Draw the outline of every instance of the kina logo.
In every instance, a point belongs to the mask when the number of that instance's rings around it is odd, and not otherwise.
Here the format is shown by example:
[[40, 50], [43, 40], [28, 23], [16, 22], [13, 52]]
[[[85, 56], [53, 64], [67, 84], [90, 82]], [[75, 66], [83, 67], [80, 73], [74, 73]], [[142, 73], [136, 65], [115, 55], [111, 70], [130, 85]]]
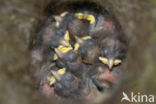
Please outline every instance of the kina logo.
[[123, 96], [121, 100], [121, 102], [127, 101], [128, 102], [144, 102], [151, 103], [155, 102], [155, 96], [150, 94], [150, 95], [143, 94], [139, 93], [136, 94], [133, 92], [130, 93], [130, 96], [128, 96], [124, 91], [122, 94]]

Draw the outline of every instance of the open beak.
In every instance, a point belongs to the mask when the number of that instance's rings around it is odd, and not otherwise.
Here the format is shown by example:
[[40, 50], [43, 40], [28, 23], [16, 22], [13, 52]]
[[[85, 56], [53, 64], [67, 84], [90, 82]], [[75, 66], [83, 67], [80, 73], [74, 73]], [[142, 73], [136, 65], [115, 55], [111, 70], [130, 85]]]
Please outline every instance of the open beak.
[[60, 45], [58, 48], [55, 48], [55, 51], [58, 56], [58, 57], [62, 58], [64, 55], [66, 53], [72, 50], [72, 47], [70, 46], [68, 47]]
[[114, 59], [112, 58], [99, 57], [99, 60], [103, 62], [101, 63], [103, 63], [109, 67], [109, 70], [111, 70], [114, 64]]
[[56, 80], [58, 81], [62, 78], [61, 77], [57, 72], [53, 71], [51, 71]]
[[64, 55], [62, 52], [55, 48], [56, 55], [58, 55], [58, 57], [62, 58]]
[[85, 41], [84, 40], [76, 36], [75, 37], [76, 41], [80, 44], [81, 44]]
[[60, 41], [60, 44], [64, 46], [68, 46], [67, 47], [71, 46], [69, 42], [68, 42], [64, 39]]

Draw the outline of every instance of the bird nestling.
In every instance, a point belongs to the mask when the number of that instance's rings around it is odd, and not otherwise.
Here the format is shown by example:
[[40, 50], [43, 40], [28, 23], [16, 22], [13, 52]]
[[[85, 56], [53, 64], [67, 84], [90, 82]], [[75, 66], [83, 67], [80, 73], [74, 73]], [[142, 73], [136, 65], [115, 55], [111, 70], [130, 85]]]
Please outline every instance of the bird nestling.
[[126, 56], [127, 44], [126, 40], [123, 38], [124, 36], [122, 38], [121, 34], [115, 33], [111, 34], [108, 34], [106, 35], [101, 39], [99, 45], [100, 43], [101, 51], [101, 57], [100, 55], [99, 59], [103, 64], [107, 65], [110, 70], [114, 69], [112, 68], [115, 67], [121, 64], [124, 60]]
[[83, 73], [85, 73], [87, 69], [86, 67], [88, 67], [86, 65], [82, 63], [82, 61], [81, 57], [80, 57], [72, 50], [66, 53], [64, 53], [56, 49], [55, 51], [58, 56], [58, 59], [56, 63], [57, 63], [58, 67], [66, 67], [67, 69], [67, 71], [71, 72], [73, 74], [77, 77], [82, 78], [83, 77]]
[[74, 17], [73, 16], [69, 14], [65, 14], [67, 15], [62, 15], [61, 17], [57, 16], [53, 16], [48, 18], [52, 18], [50, 22], [51, 23], [46, 23], [44, 27], [40, 30], [39, 35], [40, 39], [39, 37], [40, 40], [37, 41], [40, 41], [41, 39], [42, 43], [42, 44], [46, 45], [52, 48], [56, 48], [60, 45], [70, 46], [69, 39], [69, 32], [67, 30], [67, 26], [65, 25], [68, 25], [70, 20]]
[[84, 37], [82, 38], [76, 37], [76, 39], [77, 43], [76, 43], [74, 48], [76, 48], [73, 50], [78, 51], [79, 56], [81, 56], [83, 61], [84, 62], [88, 64], [95, 64], [93, 63], [97, 62], [98, 58], [100, 54], [100, 48], [99, 48], [97, 43], [96, 40], [92, 39], [91, 38], [89, 35], [88, 37]]
[[87, 36], [89, 33], [89, 22], [86, 20], [82, 20], [75, 18], [69, 23], [68, 28], [69, 32], [74, 39], [74, 36], [83, 37], [83, 36]]
[[102, 92], [107, 89], [111, 88], [114, 83], [115, 85], [118, 80], [118, 74], [116, 72], [110, 71], [108, 67], [105, 65], [101, 63], [97, 63], [99, 64], [92, 65], [92, 66], [88, 73], [93, 82], [99, 91]]
[[90, 24], [94, 24], [95, 22], [95, 17], [87, 12], [83, 13], [75, 13], [75, 18], [69, 23], [68, 28], [68, 29], [70, 33], [74, 38], [74, 36], [81, 37], [88, 36], [89, 34], [89, 32]]
[[83, 99], [82, 96], [82, 91], [83, 85], [81, 81], [79, 80], [81, 79], [79, 79], [72, 74], [70, 73], [65, 73], [62, 77], [60, 81], [59, 79], [57, 83], [55, 83], [54, 87], [57, 94], [62, 97], [68, 99], [81, 99], [79, 98]]
[[59, 69], [56, 67], [52, 67], [53, 68], [49, 71], [45, 73], [48, 73], [45, 75], [44, 76], [41, 81], [42, 85], [41, 84], [40, 88], [43, 93], [44, 94], [49, 97], [52, 96], [59, 96], [63, 98], [67, 98], [71, 99], [71, 98], [75, 99], [73, 98], [79, 99], [77, 98], [82, 99], [83, 99], [82, 91], [83, 85], [81, 80], [76, 77], [72, 74], [66, 71], [66, 68], [63, 68]]

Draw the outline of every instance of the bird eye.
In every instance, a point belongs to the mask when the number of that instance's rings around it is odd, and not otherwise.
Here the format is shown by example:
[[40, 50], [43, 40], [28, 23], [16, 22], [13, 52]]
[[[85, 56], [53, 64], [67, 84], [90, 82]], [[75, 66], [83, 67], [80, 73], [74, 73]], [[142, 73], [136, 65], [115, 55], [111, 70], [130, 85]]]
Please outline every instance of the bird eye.
[[99, 57], [99, 60], [103, 62], [104, 64], [108, 64], [108, 59], [104, 57]]
[[115, 65], [117, 65], [121, 63], [122, 61], [119, 59], [115, 59], [114, 64]]
[[64, 38], [69, 44], [70, 36], [69, 38], [69, 33], [70, 32], [66, 31], [64, 37]]

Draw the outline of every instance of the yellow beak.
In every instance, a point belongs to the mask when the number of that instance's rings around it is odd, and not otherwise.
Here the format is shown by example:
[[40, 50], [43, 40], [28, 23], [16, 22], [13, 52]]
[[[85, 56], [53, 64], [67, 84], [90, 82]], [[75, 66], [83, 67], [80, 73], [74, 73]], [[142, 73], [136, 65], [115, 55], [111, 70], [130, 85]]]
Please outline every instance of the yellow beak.
[[121, 60], [119, 59], [107, 58], [103, 57], [99, 57], [99, 60], [103, 62], [102, 63], [106, 64], [106, 66], [107, 64], [110, 70], [114, 67], [112, 66], [115, 66], [121, 63]]

